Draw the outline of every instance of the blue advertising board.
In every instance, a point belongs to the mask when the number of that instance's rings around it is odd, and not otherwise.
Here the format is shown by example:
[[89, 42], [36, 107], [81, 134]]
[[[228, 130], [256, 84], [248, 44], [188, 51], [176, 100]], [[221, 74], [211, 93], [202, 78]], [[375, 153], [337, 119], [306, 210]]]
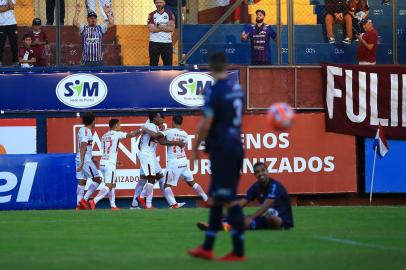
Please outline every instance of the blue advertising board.
[[[377, 154], [375, 172], [374, 187], [373, 192], [380, 193], [406, 193], [406, 141], [392, 140], [388, 140], [389, 152], [381, 160]], [[365, 139], [365, 192], [370, 193], [374, 154], [373, 145], [373, 139]]]
[[[97, 110], [131, 110], [154, 109], [197, 109], [203, 105], [204, 101], [202, 93], [215, 81], [207, 72], [193, 71], [160, 70], [156, 71], [103, 72], [97, 73], [73, 73], [69, 72], [55, 73], [22, 73], [0, 74], [0, 110], [6, 111], [62, 111]], [[239, 83], [239, 71], [229, 71], [230, 78]]]
[[71, 154], [36, 154], [34, 155], [0, 155], [0, 210], [48, 209], [74, 209], [76, 205], [76, 189], [77, 183], [75, 173], [75, 155]]

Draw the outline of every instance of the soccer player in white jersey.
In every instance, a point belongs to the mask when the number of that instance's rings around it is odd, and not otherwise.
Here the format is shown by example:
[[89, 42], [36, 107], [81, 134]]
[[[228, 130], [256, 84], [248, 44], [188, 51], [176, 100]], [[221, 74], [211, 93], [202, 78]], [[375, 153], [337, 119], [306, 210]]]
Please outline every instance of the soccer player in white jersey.
[[[81, 127], [77, 135], [77, 146], [78, 151], [76, 157], [76, 178], [78, 179], [77, 194], [77, 205], [76, 210], [89, 209], [86, 202], [93, 193], [97, 188], [102, 181], [95, 164], [92, 160], [92, 149], [93, 139], [92, 130], [95, 126], [95, 116], [90, 112], [86, 112], [82, 117], [82, 121], [85, 127]], [[89, 187], [85, 195], [83, 196], [85, 188], [86, 182], [88, 178], [91, 178], [93, 181]]]
[[[157, 112], [149, 112], [149, 121], [144, 125], [142, 129], [144, 133], [140, 138], [139, 147], [139, 155], [138, 155], [141, 165], [141, 170], [144, 175], [143, 178], [147, 180], [147, 182], [144, 186], [140, 195], [138, 196], [134, 196], [140, 206], [147, 209], [153, 208], [152, 205], [153, 191], [153, 187], [156, 181], [163, 182], [164, 180], [163, 173], [156, 155], [156, 151], [158, 140], [164, 137], [164, 134], [160, 131], [159, 127], [163, 122], [163, 118], [161, 113]], [[174, 144], [181, 145], [181, 143], [174, 142]]]
[[[97, 203], [105, 197], [110, 191], [114, 197], [115, 189], [115, 174], [117, 162], [117, 153], [120, 140], [127, 138], [131, 138], [139, 135], [142, 131], [141, 129], [127, 133], [121, 131], [121, 127], [119, 119], [110, 119], [109, 124], [110, 130], [105, 134], [102, 137], [101, 141], [103, 154], [100, 161], [100, 169], [104, 177], [105, 187], [102, 188], [99, 193], [94, 199], [89, 201], [91, 209], [95, 209]], [[115, 206], [116, 205], [112, 206], [112, 210], [120, 210]]]
[[192, 187], [203, 200], [206, 204], [208, 197], [200, 185], [194, 181], [194, 179], [189, 167], [189, 161], [186, 156], [185, 152], [185, 148], [188, 142], [188, 135], [181, 127], [183, 123], [183, 117], [180, 115], [174, 115], [172, 122], [172, 128], [163, 132], [165, 136], [166, 141], [177, 141], [183, 143], [183, 146], [175, 145], [169, 145], [167, 148], [167, 158], [168, 158], [165, 178], [164, 193], [171, 208], [178, 208], [175, 206], [184, 206], [177, 203], [171, 188], [176, 186], [180, 177], [182, 177], [190, 187]]

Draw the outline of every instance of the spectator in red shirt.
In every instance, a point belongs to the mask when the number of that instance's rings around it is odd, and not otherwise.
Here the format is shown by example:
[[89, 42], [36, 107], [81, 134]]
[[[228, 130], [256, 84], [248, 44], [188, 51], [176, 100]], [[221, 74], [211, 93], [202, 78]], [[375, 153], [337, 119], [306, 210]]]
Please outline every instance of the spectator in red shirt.
[[23, 40], [24, 46], [19, 49], [19, 54], [18, 52], [20, 66], [23, 68], [29, 68], [33, 67], [33, 64], [36, 63], [36, 59], [34, 55], [34, 51], [31, 46], [32, 42], [31, 36], [29, 34], [25, 34], [27, 35], [24, 35]]
[[32, 41], [32, 47], [34, 51], [34, 55], [37, 61], [34, 65], [40, 67], [48, 66], [49, 64], [49, 51], [50, 51], [48, 43], [48, 39], [46, 34], [41, 28], [41, 19], [37, 18], [36, 17], [33, 21], [32, 26], [32, 30], [28, 33], [31, 37]]
[[365, 33], [360, 34], [357, 36], [360, 42], [358, 49], [358, 57], [359, 65], [372, 65], [376, 64], [376, 55], [378, 39], [378, 34], [374, 27], [371, 19], [363, 19], [362, 23]]

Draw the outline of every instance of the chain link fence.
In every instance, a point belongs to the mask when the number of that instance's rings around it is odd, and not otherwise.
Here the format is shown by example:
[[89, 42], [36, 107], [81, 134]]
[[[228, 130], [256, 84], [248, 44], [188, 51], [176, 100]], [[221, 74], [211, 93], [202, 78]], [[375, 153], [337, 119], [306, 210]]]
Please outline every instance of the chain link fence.
[[[300, 64], [318, 64], [323, 61], [327, 61], [339, 63], [358, 63], [357, 58], [357, 51], [359, 44], [358, 34], [362, 34], [364, 30], [360, 22], [364, 19], [372, 19], [375, 28], [378, 33], [378, 41], [377, 64], [395, 64], [397, 59], [394, 55], [394, 45], [396, 41], [394, 14], [394, 8], [392, 1], [386, 0], [294, 0], [294, 18], [295, 38], [294, 42], [295, 52], [295, 63]], [[398, 5], [406, 5], [401, 1], [396, 1]]]
[[[87, 15], [90, 10], [97, 14], [97, 24], [103, 25], [108, 18], [103, 11], [103, 5], [109, 5], [114, 18], [114, 26], [110, 27], [103, 36], [103, 54], [102, 65], [147, 66], [151, 64], [151, 56], [155, 59], [160, 56], [159, 65], [163, 64], [163, 57], [173, 65], [178, 65], [180, 59], [189, 64], [206, 64], [209, 52], [221, 50], [227, 53], [232, 63], [248, 65], [252, 62], [250, 41], [241, 41], [241, 33], [256, 22], [256, 10], [265, 10], [265, 23], [271, 25], [278, 34], [278, 38], [270, 43], [272, 64], [318, 64], [322, 61], [332, 61], [342, 63], [354, 63], [358, 44], [355, 35], [356, 31], [362, 31], [358, 21], [359, 10], [351, 15], [351, 29], [335, 21], [332, 28], [326, 24], [326, 4], [330, 1], [345, 2], [349, 9], [353, 0], [244, 0], [198, 47], [193, 54], [188, 54], [199, 41], [238, 0], [166, 0], [166, 10], [180, 18], [171, 34], [162, 36], [158, 33], [154, 33], [157, 40], [162, 39], [171, 44], [172, 48], [159, 49], [157, 45], [151, 50], [149, 29], [147, 25], [150, 13], [157, 10], [156, 4], [164, 0], [2, 0], [8, 8], [9, 3], [15, 3], [13, 8], [17, 26], [17, 47], [24, 47], [23, 37], [32, 30], [33, 18], [41, 19], [41, 31], [46, 34], [45, 41], [39, 45], [33, 35], [34, 55], [40, 60], [40, 66], [53, 66], [57, 65], [70, 66], [83, 64], [82, 55], [84, 51], [82, 37], [78, 28], [73, 25], [78, 3], [81, 5], [77, 21], [78, 25], [88, 25]], [[406, 63], [406, 1], [367, 0], [368, 10], [364, 12], [372, 19], [379, 34], [378, 64]], [[12, 40], [14, 32], [11, 27], [0, 24], [0, 27], [10, 29], [11, 36], [3, 35], [0, 39], [6, 40], [4, 49], [0, 47], [2, 55], [0, 62], [3, 66], [16, 65], [16, 48]], [[152, 28], [160, 27], [166, 29], [167, 18], [156, 16], [149, 23]], [[87, 38], [85, 44], [97, 44], [98, 35]], [[290, 37], [288, 29], [289, 19], [293, 19], [292, 28], [294, 34]], [[328, 44], [332, 29], [335, 44]], [[341, 43], [346, 37], [351, 38], [350, 44]], [[0, 14], [2, 16], [13, 16], [8, 12]], [[294, 56], [290, 62], [288, 55]], [[288, 48], [293, 48], [290, 55]]]

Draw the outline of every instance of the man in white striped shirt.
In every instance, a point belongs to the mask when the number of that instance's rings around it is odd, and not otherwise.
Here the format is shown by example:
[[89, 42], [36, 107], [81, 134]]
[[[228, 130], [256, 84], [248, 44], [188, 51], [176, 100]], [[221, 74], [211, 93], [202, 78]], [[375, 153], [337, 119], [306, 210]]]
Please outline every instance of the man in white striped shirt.
[[79, 24], [79, 17], [82, 7], [82, 6], [79, 2], [76, 6], [76, 11], [73, 23], [74, 26], [79, 29], [82, 37], [82, 65], [87, 66], [99, 66], [103, 65], [103, 37], [109, 27], [113, 26], [114, 22], [111, 9], [109, 6], [104, 6], [104, 11], [108, 18], [102, 25], [97, 25], [97, 14], [94, 12], [89, 12], [87, 16], [88, 25]]

